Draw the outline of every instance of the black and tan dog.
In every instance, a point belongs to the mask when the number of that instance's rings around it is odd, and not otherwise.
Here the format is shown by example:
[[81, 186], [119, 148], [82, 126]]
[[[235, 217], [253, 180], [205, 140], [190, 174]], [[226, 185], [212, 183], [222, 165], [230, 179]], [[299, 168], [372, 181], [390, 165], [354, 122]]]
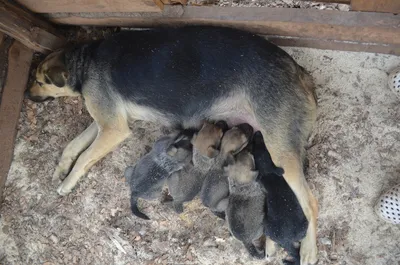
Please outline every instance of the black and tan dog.
[[274, 161], [285, 170], [285, 178], [297, 197], [309, 222], [307, 234], [301, 245], [301, 265], [317, 262], [316, 232], [318, 205], [304, 177], [303, 166], [304, 147], [309, 136], [316, 118], [316, 102], [313, 83], [310, 77], [286, 52], [259, 36], [243, 31], [219, 27], [189, 26], [176, 29], [160, 29], [122, 32], [105, 40], [77, 46], [50, 54], [39, 66], [36, 73], [36, 82], [29, 90], [28, 94], [34, 100], [39, 101], [62, 96], [83, 96], [87, 108], [94, 121], [85, 131], [68, 144], [55, 171], [54, 177], [64, 179], [57, 190], [60, 195], [69, 194], [83, 175], [100, 159], [106, 155], [130, 135], [128, 121], [145, 120], [169, 126], [192, 127], [199, 129], [202, 120], [225, 120], [231, 126], [246, 122], [263, 134]]

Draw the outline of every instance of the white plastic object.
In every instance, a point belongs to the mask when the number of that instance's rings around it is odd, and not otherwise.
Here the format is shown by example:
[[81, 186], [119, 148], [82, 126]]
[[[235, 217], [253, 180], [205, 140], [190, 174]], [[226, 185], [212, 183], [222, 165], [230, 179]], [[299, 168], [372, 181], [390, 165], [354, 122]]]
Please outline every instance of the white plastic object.
[[381, 195], [375, 207], [376, 212], [383, 220], [392, 224], [400, 224], [400, 184], [393, 187]]

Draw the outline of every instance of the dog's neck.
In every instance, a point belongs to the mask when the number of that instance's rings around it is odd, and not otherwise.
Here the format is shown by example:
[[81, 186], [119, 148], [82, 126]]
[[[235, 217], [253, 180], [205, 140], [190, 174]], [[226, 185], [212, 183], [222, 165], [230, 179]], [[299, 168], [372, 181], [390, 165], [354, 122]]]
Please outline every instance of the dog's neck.
[[97, 46], [98, 44], [97, 42], [93, 42], [95, 43], [76, 45], [71, 47], [65, 50], [64, 57], [64, 62], [69, 75], [67, 83], [73, 90], [77, 92], [82, 93], [82, 86], [85, 80], [85, 76], [87, 75], [87, 71], [89, 66], [91, 54], [93, 51], [93, 46]]

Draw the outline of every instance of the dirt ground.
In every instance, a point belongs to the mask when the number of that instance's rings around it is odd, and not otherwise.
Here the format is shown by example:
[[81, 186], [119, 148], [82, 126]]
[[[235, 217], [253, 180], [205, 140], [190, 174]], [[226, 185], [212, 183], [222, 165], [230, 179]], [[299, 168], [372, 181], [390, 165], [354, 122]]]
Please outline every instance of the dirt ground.
[[[141, 221], [130, 214], [128, 188], [121, 177], [126, 166], [134, 164], [137, 159], [148, 151], [153, 143], [165, 130], [153, 124], [142, 122], [132, 124], [132, 136], [105, 158], [95, 165], [72, 193], [64, 198], [57, 195], [55, 185], [50, 181], [53, 171], [66, 144], [82, 131], [91, 121], [80, 98], [69, 98], [38, 104], [25, 100], [22, 110], [13, 161], [5, 188], [5, 199], [0, 212], [0, 264], [174, 264], [280, 264], [280, 256], [269, 262], [251, 260], [239, 242], [230, 237], [225, 224], [214, 216], [196, 200], [186, 205], [186, 211], [181, 215], [175, 214], [168, 202], [142, 202], [143, 210], [150, 215], [152, 221]], [[398, 123], [400, 112], [400, 100], [387, 86], [387, 74], [392, 68], [400, 65], [400, 58], [395, 56], [361, 53], [339, 52], [300, 48], [285, 48], [300, 64], [310, 71], [316, 81], [319, 107], [318, 119], [308, 152], [309, 164], [307, 177], [320, 206], [318, 237], [320, 264], [398, 265], [400, 260], [400, 227], [384, 223], [373, 213], [373, 205], [382, 191], [399, 182], [400, 166], [400, 127]]]

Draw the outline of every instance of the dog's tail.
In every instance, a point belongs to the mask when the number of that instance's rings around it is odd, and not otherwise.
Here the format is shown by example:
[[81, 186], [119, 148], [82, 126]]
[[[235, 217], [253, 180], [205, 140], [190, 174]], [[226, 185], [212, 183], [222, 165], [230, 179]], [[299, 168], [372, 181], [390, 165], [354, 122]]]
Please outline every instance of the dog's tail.
[[134, 215], [145, 220], [150, 220], [150, 218], [145, 214], [140, 211], [137, 204], [138, 202], [138, 198], [132, 194], [131, 195], [131, 201], [130, 199], [131, 205], [131, 210]]

